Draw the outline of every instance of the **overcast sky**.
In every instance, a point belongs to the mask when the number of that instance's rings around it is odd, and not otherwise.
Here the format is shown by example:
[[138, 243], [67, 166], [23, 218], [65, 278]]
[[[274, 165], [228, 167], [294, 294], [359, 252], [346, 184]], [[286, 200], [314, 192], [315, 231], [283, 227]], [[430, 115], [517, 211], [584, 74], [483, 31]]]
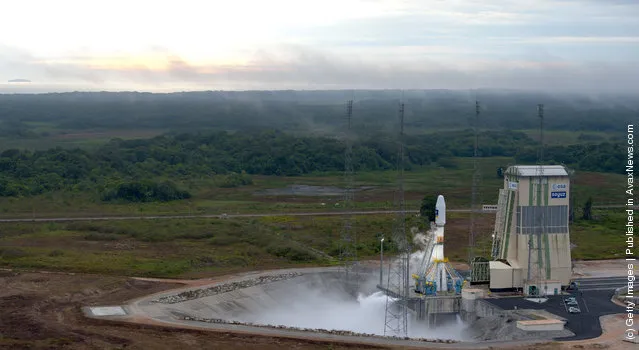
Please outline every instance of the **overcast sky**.
[[501, 88], [604, 92], [639, 92], [639, 0], [258, 0], [165, 0], [40, 0], [3, 1], [0, 26], [0, 87], [7, 88], [7, 80], [26, 79], [53, 90], [62, 88], [148, 90], [303, 89], [397, 88], [414, 89], [444, 88], [449, 89]]

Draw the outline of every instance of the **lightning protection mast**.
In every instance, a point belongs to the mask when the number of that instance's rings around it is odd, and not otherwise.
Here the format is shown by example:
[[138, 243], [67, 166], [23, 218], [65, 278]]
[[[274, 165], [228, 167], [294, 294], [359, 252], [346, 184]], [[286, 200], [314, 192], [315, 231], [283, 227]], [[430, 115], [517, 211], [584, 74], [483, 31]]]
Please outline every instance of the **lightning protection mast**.
[[534, 213], [535, 223], [533, 226], [533, 231], [529, 232], [528, 253], [528, 272], [527, 276], [528, 284], [528, 289], [526, 293], [534, 297], [540, 297], [542, 285], [545, 285], [544, 270], [543, 249], [542, 242], [546, 241], [544, 236], [546, 233], [546, 221], [545, 217], [547, 206], [547, 198], [543, 198], [543, 186], [548, 184], [547, 180], [544, 176], [544, 136], [543, 132], [544, 124], [544, 104], [538, 104], [538, 115], [540, 122], [540, 145], [536, 175], [535, 186], [536, 184]]
[[481, 180], [481, 176], [479, 166], [478, 151], [479, 143], [478, 130], [479, 124], [480, 106], [479, 101], [475, 101], [475, 116], [473, 126], [474, 140], [473, 163], [473, 170], [471, 196], [471, 215], [469, 235], [468, 254], [468, 263], [471, 269], [471, 282], [477, 281], [481, 279], [479, 275], [480, 272], [478, 267], [474, 260], [475, 256], [476, 217], [478, 211], [480, 210], [479, 205], [480, 200], [479, 195], [479, 188]]
[[341, 244], [340, 255], [342, 274], [345, 282], [352, 283], [358, 281], [356, 267], [357, 262], [356, 247], [356, 237], [353, 231], [353, 222], [351, 214], [354, 208], [354, 188], [352, 152], [352, 122], [353, 100], [348, 100], [346, 106], [346, 128], [344, 140], [345, 146], [344, 189], [343, 207], [342, 210], [344, 211], [342, 231], [341, 234]]
[[389, 336], [408, 337], [408, 303], [409, 281], [409, 267], [410, 249], [406, 237], [405, 216], [404, 183], [404, 103], [400, 101], [399, 110], [400, 132], [399, 132], [397, 165], [398, 169], [397, 188], [395, 198], [397, 209], [397, 214], [393, 229], [392, 239], [397, 248], [398, 254], [397, 258], [391, 260], [390, 270], [388, 276], [388, 291], [393, 293], [395, 301], [391, 301], [391, 293], [387, 293], [384, 334]]

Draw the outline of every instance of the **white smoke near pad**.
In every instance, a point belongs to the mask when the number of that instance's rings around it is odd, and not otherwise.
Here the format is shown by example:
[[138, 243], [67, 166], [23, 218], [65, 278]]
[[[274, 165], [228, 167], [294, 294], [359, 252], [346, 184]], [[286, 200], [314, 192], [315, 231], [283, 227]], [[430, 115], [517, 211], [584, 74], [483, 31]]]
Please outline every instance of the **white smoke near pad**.
[[420, 249], [411, 254], [409, 263], [411, 275], [423, 273], [428, 264], [432, 258], [432, 252], [430, 256], [426, 256], [430, 253], [429, 249], [436, 238], [435, 239], [436, 232], [436, 228], [432, 227], [428, 232], [418, 232], [417, 228], [413, 228], [413, 244]]
[[[387, 298], [390, 304], [394, 301], [381, 292], [360, 293], [356, 298], [345, 298], [341, 292], [337, 291], [304, 290], [298, 286], [296, 290], [296, 298], [286, 298], [287, 301], [258, 314], [242, 315], [238, 320], [260, 324], [315, 329], [340, 330], [384, 336]], [[429, 329], [425, 323], [416, 320], [413, 314], [409, 314], [408, 337], [419, 338], [464, 340], [464, 332], [465, 326], [460, 320], [439, 326], [435, 329]]]

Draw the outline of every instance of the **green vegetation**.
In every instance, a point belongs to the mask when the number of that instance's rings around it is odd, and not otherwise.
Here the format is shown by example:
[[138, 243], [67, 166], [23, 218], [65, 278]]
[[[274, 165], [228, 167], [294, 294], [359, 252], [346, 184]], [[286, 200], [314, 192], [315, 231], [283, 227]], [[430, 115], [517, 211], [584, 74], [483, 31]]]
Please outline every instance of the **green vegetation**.
[[106, 189], [103, 194], [102, 199], [106, 201], [144, 202], [150, 202], [159, 201], [164, 202], [190, 198], [191, 196], [188, 192], [179, 190], [174, 183], [170, 182], [157, 183], [149, 181], [143, 181], [139, 182], [134, 182], [118, 183], [112, 188]]
[[[549, 147], [544, 150], [544, 155], [545, 163], [560, 163], [568, 165], [579, 170], [612, 173], [624, 173], [627, 160], [627, 153], [621, 152], [625, 147], [620, 143], [606, 143], [573, 145], [565, 146], [557, 146]], [[518, 154], [517, 159], [521, 163], [533, 164], [539, 158], [536, 150], [532, 148], [525, 148]]]
[[592, 220], [592, 204], [593, 202], [591, 197], [589, 197], [583, 207], [583, 211], [582, 220], [583, 220], [587, 221]]
[[[340, 171], [343, 167], [343, 147], [336, 139], [295, 136], [274, 131], [230, 134], [225, 132], [161, 136], [146, 140], [114, 140], [92, 151], [78, 149], [68, 150], [59, 148], [34, 152], [11, 149], [0, 153], [0, 196], [24, 196], [42, 194], [60, 190], [99, 192], [104, 199], [127, 198], [169, 200], [189, 197], [185, 193], [170, 185], [143, 185], [141, 180], [164, 183], [166, 179], [179, 179], [186, 181], [218, 175], [224, 175], [217, 187], [230, 188], [249, 185], [253, 182], [251, 175], [297, 176], [308, 174]], [[436, 166], [454, 170], [459, 165], [451, 158], [471, 156], [473, 134], [467, 130], [428, 136], [411, 136], [406, 138], [407, 167], [409, 171]], [[548, 148], [546, 158], [551, 163], [563, 163], [581, 170], [617, 172], [624, 172], [622, 152], [613, 152], [615, 146], [608, 144], [585, 146], [559, 146]], [[386, 170], [394, 169], [397, 161], [395, 140], [391, 137], [382, 135], [368, 139], [362, 139], [354, 145], [354, 169], [359, 172]], [[534, 144], [524, 133], [484, 132], [482, 136], [482, 156], [486, 158], [515, 154], [518, 163], [530, 163], [536, 160]], [[149, 191], [153, 188], [155, 194], [150, 197], [133, 193], [137, 191]]]
[[[64, 224], [46, 223], [3, 223], [0, 227], [0, 262], [3, 266], [133, 275], [162, 276], [190, 276], [231, 271], [306, 265], [332, 264], [336, 261], [325, 256], [337, 257], [339, 250], [339, 234], [342, 223], [341, 217], [292, 217], [284, 215], [257, 219], [217, 219], [149, 220], [80, 222]], [[617, 233], [625, 217], [614, 211], [599, 211], [593, 209], [595, 214], [592, 221], [578, 220], [571, 228], [572, 239], [576, 246], [572, 256], [577, 259], [599, 259], [620, 257], [623, 236]], [[281, 212], [317, 210], [325, 211], [330, 209], [319, 206], [316, 199], [313, 203], [286, 203], [284, 199], [266, 202], [230, 201], [228, 196], [252, 196], [250, 191], [266, 186], [281, 185], [287, 178], [265, 178], [257, 178], [256, 184], [237, 189], [222, 189], [230, 192], [219, 194], [218, 201], [200, 198], [205, 192], [196, 192], [192, 206], [197, 212], [220, 213], [233, 207], [244, 212]], [[459, 175], [468, 176], [471, 163], [459, 158], [456, 170], [436, 169], [407, 173], [406, 185], [410, 192], [423, 188], [422, 195], [408, 202], [408, 209], [419, 209], [423, 193], [442, 193], [458, 207], [468, 203], [469, 180], [464, 181]], [[358, 236], [358, 257], [375, 259], [379, 251], [378, 232], [389, 233], [392, 227], [393, 216], [377, 215], [356, 217], [354, 226]], [[101, 210], [120, 210], [122, 214], [183, 214], [190, 202], [184, 200], [164, 203], [94, 203], [84, 215], [92, 215]], [[467, 213], [450, 213], [448, 222], [458, 221], [450, 229], [450, 238], [466, 241]], [[68, 197], [66, 207], [61, 209], [55, 204], [59, 197], [52, 196], [51, 214], [69, 215], [83, 206], [92, 204]], [[393, 172], [359, 174], [368, 181], [377, 178], [380, 196], [392, 184]], [[478, 251], [489, 251], [492, 218], [479, 226]], [[339, 177], [313, 177], [292, 178], [297, 181], [315, 184], [335, 184]], [[465, 244], [450, 245], [449, 258], [462, 261], [466, 257]], [[485, 179], [492, 187], [483, 189], [484, 194], [491, 195], [503, 184], [499, 178]], [[360, 208], [383, 203], [392, 210], [392, 191], [385, 202], [361, 202], [363, 194], [359, 194]], [[20, 205], [32, 204], [29, 198], [6, 198]], [[409, 216], [410, 226], [425, 225], [422, 219]], [[390, 252], [394, 249], [392, 242], [387, 242], [384, 249]], [[40, 211], [48, 202], [35, 201]], [[598, 184], [594, 183], [589, 191], [598, 192]], [[450, 179], [442, 182], [442, 186], [432, 179]], [[578, 208], [583, 207], [583, 202], [576, 202]], [[3, 204], [3, 208], [17, 209]], [[593, 205], [602, 204], [595, 199]], [[605, 189], [600, 198], [605, 198]]]
[[[624, 249], [626, 245], [625, 227], [627, 223], [627, 216], [623, 208], [615, 210], [593, 210], [593, 218], [590, 220], [581, 219], [574, 222], [571, 226], [571, 240], [575, 246], [572, 252], [572, 259], [578, 259], [594, 260], [599, 259], [618, 259], [630, 257], [625, 255]], [[636, 253], [635, 258], [639, 257]]]
[[253, 184], [253, 181], [250, 175], [248, 175], [244, 170], [240, 173], [231, 173], [225, 176], [223, 180], [219, 185], [219, 187], [226, 188], [232, 188], [244, 186]]
[[420, 215], [426, 222], [430, 223], [435, 221], [436, 217], [436, 209], [437, 195], [430, 194], [430, 195], [425, 196], [422, 200], [420, 208]]
[[[179, 188], [191, 194], [191, 198], [166, 202], [102, 202], [103, 188], [89, 189], [77, 185], [68, 190], [59, 190], [29, 197], [0, 197], [0, 217], [10, 218], [19, 217], [29, 218], [116, 215], [175, 215], [237, 213], [267, 213], [340, 210], [341, 196], [260, 195], [260, 191], [296, 185], [329, 186], [341, 186], [343, 179], [341, 172], [328, 172], [292, 177], [251, 175], [252, 184], [234, 188], [223, 188], [219, 185], [224, 182], [226, 175], [195, 178], [183, 177], [171, 178]], [[444, 194], [449, 208], [464, 208], [470, 205], [471, 182], [473, 162], [471, 158], [452, 158], [454, 168], [447, 169], [434, 165], [417, 168], [405, 173], [406, 204], [408, 209], [419, 210], [424, 194]], [[625, 181], [624, 175], [586, 172], [577, 171], [573, 178], [572, 197], [581, 203], [576, 207], [580, 209], [585, 199], [592, 196], [595, 206], [623, 203], [626, 194], [618, 189], [618, 184]], [[393, 170], [359, 172], [355, 173], [355, 186], [367, 188], [355, 193], [355, 207], [359, 209], [393, 209], [397, 173]], [[503, 187], [503, 179], [491, 176], [484, 176], [479, 191], [482, 204], [494, 204], [497, 200], [498, 189]], [[491, 157], [480, 160], [481, 174], [489, 174], [500, 166], [516, 164], [512, 158]], [[112, 186], [122, 182], [113, 180]]]
[[[336, 263], [341, 223], [340, 217], [290, 217], [286, 213], [341, 210], [341, 196], [308, 196], [288, 194], [265, 194], [265, 190], [281, 189], [293, 185], [342, 187], [345, 148], [340, 139], [343, 129], [343, 102], [353, 96], [343, 91], [305, 92], [282, 91], [278, 92], [204, 92], [169, 94], [122, 93], [84, 93], [0, 96], [0, 216], [9, 218], [113, 215], [134, 216], [241, 213], [283, 213], [279, 216], [256, 219], [111, 221], [58, 224], [32, 223], [3, 223], [0, 227], [0, 265], [6, 266], [148, 276], [186, 276], [262, 268]], [[555, 116], [546, 120], [544, 163], [564, 164], [575, 171], [572, 180], [574, 259], [620, 258], [622, 215], [613, 211], [598, 211], [597, 205], [622, 204], [626, 195], [617, 187], [626, 181], [619, 126], [636, 117], [637, 101], [612, 98], [605, 108], [588, 98], [511, 93], [507, 97], [490, 91], [477, 91], [477, 97], [482, 103], [479, 150], [482, 184], [478, 194], [483, 204], [494, 204], [503, 182], [503, 171], [510, 165], [536, 163], [538, 155], [536, 103], [544, 102], [548, 114]], [[406, 104], [406, 161], [405, 186], [407, 207], [434, 221], [434, 204], [438, 194], [444, 194], [450, 209], [470, 206], [474, 133], [469, 129], [473, 107], [464, 93], [449, 91], [407, 91], [403, 98]], [[357, 209], [393, 209], [397, 158], [396, 123], [398, 91], [358, 91], [354, 108], [353, 129], [357, 135], [353, 145]], [[355, 225], [359, 237], [357, 249], [359, 258], [375, 258], [379, 251], [378, 232], [391, 232], [392, 216], [358, 216]], [[467, 216], [451, 212], [451, 238], [466, 243]], [[492, 221], [485, 219], [479, 229], [478, 251], [489, 251]], [[465, 243], [449, 245], [449, 259], [466, 259]], [[409, 225], [424, 225], [426, 221], [410, 216]], [[392, 254], [395, 245], [387, 239], [384, 247]]]
[[[161, 220], [73, 222], [64, 224], [50, 223], [21, 223], [3, 224], [0, 239], [0, 263], [7, 267], [61, 270], [122, 275], [136, 275], [162, 277], [193, 277], [234, 271], [312, 265], [331, 265], [336, 263], [339, 252], [339, 232], [343, 223], [341, 217], [304, 217], [276, 216], [256, 219], [171, 219]], [[625, 218], [622, 212], [611, 210], [596, 210], [592, 221], [579, 220], [571, 226], [571, 237], [575, 246], [572, 252], [573, 259], [606, 259], [623, 257], [624, 237], [618, 233], [618, 228], [623, 227]], [[357, 252], [360, 259], [377, 259], [379, 252], [379, 233], [391, 232], [394, 219], [393, 215], [355, 216], [354, 226], [357, 237]], [[468, 214], [452, 212], [449, 216], [448, 234], [450, 242], [465, 242]], [[492, 220], [489, 215], [480, 215], [477, 254], [489, 254]], [[446, 253], [453, 261], [463, 261], [467, 254], [465, 244], [450, 244]], [[407, 227], [417, 226], [423, 228], [424, 220], [410, 215], [407, 219]], [[397, 250], [388, 237], [383, 247], [391, 255]]]
[[[339, 231], [343, 221], [338, 217], [306, 218], [293, 218], [281, 216], [256, 219], [213, 219], [88, 222], [77, 222], [65, 224], [4, 224], [0, 244], [0, 260], [4, 266], [125, 275], [162, 276], [186, 276], [204, 272], [211, 273], [223, 271], [275, 267], [296, 266], [310, 263], [323, 265], [335, 263], [339, 252]], [[355, 217], [355, 226], [358, 237], [357, 246], [358, 255], [362, 258], [374, 258], [379, 252], [379, 243], [376, 236], [377, 232], [391, 230], [393, 216]], [[408, 225], [419, 225], [418, 218], [407, 218]], [[385, 250], [392, 254], [395, 246], [391, 243], [385, 246]]]
[[[560, 130], [544, 130], [544, 142], [546, 145], [553, 146], [601, 143], [608, 142], [615, 143], [621, 141], [625, 136], [623, 130], [609, 130], [604, 132], [593, 129], [588, 131], [584, 130], [576, 131]], [[523, 130], [515, 130], [523, 132], [536, 141], [539, 142], [539, 129]]]
[[[457, 129], [462, 125], [468, 125], [474, 106], [467, 91], [436, 90], [380, 91], [253, 91], [239, 92], [213, 91], [161, 94], [130, 92], [82, 92], [29, 95], [14, 94], [0, 95], [0, 137], [27, 139], [55, 139], [66, 134], [93, 133], [109, 133], [115, 130], [146, 132], [150, 130], [173, 130], [179, 132], [201, 130], [255, 130], [273, 128], [289, 132], [334, 134], [342, 130], [345, 100], [355, 98], [353, 126], [360, 133], [366, 135], [381, 130], [390, 130], [396, 126], [397, 103], [402, 96], [406, 107], [406, 130], [412, 133], [419, 133]], [[481, 128], [520, 130], [535, 130], [538, 125], [536, 105], [543, 102], [547, 113], [546, 124], [547, 130], [560, 132], [569, 131], [592, 136], [602, 132], [619, 132], [619, 127], [636, 118], [637, 102], [634, 97], [608, 96], [604, 105], [601, 100], [585, 96], [478, 90], [471, 92], [482, 104]]]

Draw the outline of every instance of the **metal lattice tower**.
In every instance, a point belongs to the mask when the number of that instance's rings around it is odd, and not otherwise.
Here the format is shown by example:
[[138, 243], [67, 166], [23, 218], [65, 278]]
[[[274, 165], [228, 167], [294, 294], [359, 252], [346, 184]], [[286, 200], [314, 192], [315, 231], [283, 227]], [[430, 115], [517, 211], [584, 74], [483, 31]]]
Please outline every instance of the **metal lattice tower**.
[[408, 337], [408, 305], [410, 248], [406, 237], [405, 216], [404, 181], [404, 103], [400, 101], [399, 110], [400, 128], [398, 144], [398, 157], [397, 161], [398, 173], [398, 186], [395, 198], [397, 209], [397, 214], [393, 229], [392, 238], [397, 247], [399, 253], [397, 259], [391, 259], [388, 276], [388, 290], [394, 293], [395, 303], [390, 300], [391, 296], [387, 295], [386, 305], [385, 324], [384, 335], [403, 337]]
[[353, 202], [354, 198], [354, 189], [352, 153], [352, 138], [351, 128], [353, 101], [349, 100], [346, 105], [346, 130], [344, 139], [345, 145], [344, 191], [343, 206], [342, 211], [344, 211], [343, 220], [343, 225], [341, 235], [340, 257], [341, 267], [345, 281], [353, 282], [357, 282], [355, 266], [357, 262], [356, 247], [356, 237], [353, 231], [351, 213], [354, 208]]
[[533, 229], [534, 231], [529, 234], [528, 250], [528, 270], [527, 279], [529, 283], [534, 282], [537, 288], [534, 296], [539, 296], [542, 283], [545, 279], [544, 274], [543, 247], [542, 244], [545, 233], [546, 235], [545, 225], [546, 227], [545, 216], [547, 204], [547, 199], [542, 198], [544, 179], [543, 163], [544, 161], [544, 136], [543, 132], [544, 108], [543, 104], [538, 104], [538, 116], [540, 120], [540, 148], [539, 152], [537, 173], [538, 181], [534, 200], [536, 200], [535, 213], [535, 217], [537, 224]]
[[473, 169], [472, 183], [471, 214], [469, 238], [468, 251], [468, 262], [471, 267], [471, 271], [472, 281], [476, 280], [475, 271], [473, 264], [475, 243], [476, 227], [476, 214], [479, 209], [479, 204], [480, 200], [479, 195], [479, 188], [481, 177], [479, 166], [478, 151], [479, 144], [478, 127], [480, 111], [480, 106], [479, 101], [476, 101], [475, 106], [475, 118], [473, 127], [474, 135]]

